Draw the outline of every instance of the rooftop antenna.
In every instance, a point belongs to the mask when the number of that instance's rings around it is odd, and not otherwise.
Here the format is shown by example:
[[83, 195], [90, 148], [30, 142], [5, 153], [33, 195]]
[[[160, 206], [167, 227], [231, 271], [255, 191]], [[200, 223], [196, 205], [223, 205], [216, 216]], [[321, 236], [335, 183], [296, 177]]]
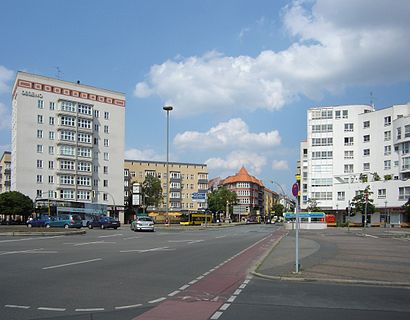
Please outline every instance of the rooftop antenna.
[[374, 110], [375, 105], [374, 107], [373, 94], [373, 93], [371, 90], [370, 95], [370, 104], [373, 108]]
[[56, 68], [56, 78], [60, 80], [61, 78], [61, 76], [63, 73], [59, 67], [59, 66], [54, 67]]

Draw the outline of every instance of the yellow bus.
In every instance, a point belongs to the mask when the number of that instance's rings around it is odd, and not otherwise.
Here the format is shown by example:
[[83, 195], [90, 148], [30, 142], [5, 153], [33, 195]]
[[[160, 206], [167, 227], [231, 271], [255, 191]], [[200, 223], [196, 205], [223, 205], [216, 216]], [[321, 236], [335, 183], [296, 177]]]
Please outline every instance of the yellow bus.
[[198, 213], [183, 213], [181, 216], [180, 224], [183, 225], [202, 225], [206, 223], [210, 224], [211, 222], [212, 224], [212, 214]]

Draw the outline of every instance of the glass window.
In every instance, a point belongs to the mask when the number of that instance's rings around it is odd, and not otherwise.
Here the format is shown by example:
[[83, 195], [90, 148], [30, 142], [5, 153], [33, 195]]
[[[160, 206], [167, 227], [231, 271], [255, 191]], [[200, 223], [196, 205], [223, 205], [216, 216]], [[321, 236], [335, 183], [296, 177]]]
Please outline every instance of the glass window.
[[363, 142], [369, 142], [370, 140], [370, 135], [364, 135], [363, 138]]
[[38, 100], [37, 103], [39, 109], [43, 109], [44, 107], [44, 101], [42, 100]]
[[370, 163], [363, 163], [363, 170], [365, 171], [369, 171], [370, 169]]
[[397, 138], [398, 140], [401, 139], [401, 134], [402, 130], [401, 132], [401, 127], [398, 127], [397, 130]]
[[37, 145], [37, 153], [43, 153], [43, 145]]
[[388, 116], [384, 118], [384, 124], [385, 126], [389, 126], [391, 123], [391, 116]]
[[344, 131], [347, 132], [352, 132], [353, 130], [353, 123], [345, 123], [344, 126]]
[[386, 141], [390, 141], [391, 139], [391, 131], [385, 131], [384, 134], [384, 140]]
[[370, 149], [364, 149], [363, 151], [363, 155], [366, 156], [370, 156]]
[[39, 129], [37, 131], [37, 138], [41, 138], [39, 139], [43, 138], [43, 131]]
[[370, 128], [370, 121], [364, 121], [363, 124], [363, 128]]
[[385, 160], [384, 163], [384, 170], [390, 170], [391, 168], [391, 160]]
[[43, 122], [43, 116], [42, 115], [38, 115], [37, 118], [37, 122], [38, 124], [42, 124]]
[[390, 145], [388, 146], [384, 146], [384, 155], [390, 155], [391, 153], [391, 146]]
[[55, 103], [54, 102], [50, 102], [49, 105], [49, 109], [51, 110], [55, 110]]

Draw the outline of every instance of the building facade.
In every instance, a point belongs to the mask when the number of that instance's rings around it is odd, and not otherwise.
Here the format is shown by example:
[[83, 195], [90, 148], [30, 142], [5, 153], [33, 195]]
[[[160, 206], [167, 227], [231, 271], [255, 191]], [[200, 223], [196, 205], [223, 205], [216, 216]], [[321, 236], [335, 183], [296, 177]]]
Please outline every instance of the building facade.
[[245, 167], [242, 167], [234, 176], [230, 176], [223, 180], [222, 185], [226, 187], [229, 190], [237, 194], [237, 203], [234, 207], [233, 213], [235, 221], [238, 221], [240, 216], [242, 220], [245, 219], [249, 216], [264, 216], [265, 210], [265, 198], [264, 190], [265, 188], [262, 181], [249, 174]]
[[34, 200], [41, 198], [90, 203], [106, 204], [110, 206], [123, 206], [123, 185], [125, 96], [121, 93], [89, 86], [18, 71], [12, 92], [12, 122], [11, 185], [12, 189], [24, 193]]
[[[183, 163], [169, 162], [169, 211], [200, 211], [206, 209], [206, 202], [195, 201], [194, 196], [198, 194], [206, 195], [208, 188], [208, 169], [206, 164]], [[142, 205], [142, 200], [133, 201], [136, 203], [129, 203], [132, 194], [132, 186], [137, 183], [142, 184], [146, 176], [151, 175], [160, 179], [163, 192], [163, 200], [159, 208], [154, 209], [161, 211], [166, 210], [166, 203], [167, 197], [166, 193], [167, 187], [167, 163], [159, 161], [133, 160], [125, 160], [124, 165], [124, 197], [125, 205]]]
[[5, 151], [2, 156], [0, 162], [0, 193], [7, 192], [11, 191], [11, 152], [7, 151]]
[[345, 213], [350, 211], [350, 201], [362, 190], [369, 187], [378, 215], [373, 215], [371, 224], [389, 220], [390, 224], [400, 224], [404, 218], [402, 206], [410, 198], [410, 103], [377, 110], [371, 105], [354, 105], [312, 108], [307, 111], [307, 140], [300, 144], [300, 160], [298, 164], [297, 175], [300, 179], [300, 197], [302, 209], [307, 209], [310, 199], [316, 201], [318, 206], [323, 210], [332, 210], [345, 220]]

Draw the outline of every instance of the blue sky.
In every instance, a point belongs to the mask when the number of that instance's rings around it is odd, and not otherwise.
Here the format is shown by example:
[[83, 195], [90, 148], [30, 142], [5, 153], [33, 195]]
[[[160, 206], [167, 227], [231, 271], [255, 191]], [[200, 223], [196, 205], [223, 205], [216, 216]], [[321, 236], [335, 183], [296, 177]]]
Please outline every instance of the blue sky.
[[377, 109], [410, 102], [410, 0], [308, 0], [304, 1], [266, 0], [195, 0], [94, 1], [2, 0], [0, 6], [0, 152], [11, 149], [11, 111], [10, 92], [16, 72], [20, 70], [56, 78], [58, 66], [61, 79], [119, 91], [126, 94], [126, 159], [166, 160], [166, 118], [162, 106], [170, 103], [174, 107], [170, 119], [170, 160], [182, 162], [208, 163], [210, 178], [235, 174], [243, 164], [250, 173], [263, 181], [267, 187], [279, 191], [269, 180], [279, 183], [290, 195], [299, 153], [299, 143], [306, 138], [306, 109], [316, 106], [371, 103], [371, 95]]

